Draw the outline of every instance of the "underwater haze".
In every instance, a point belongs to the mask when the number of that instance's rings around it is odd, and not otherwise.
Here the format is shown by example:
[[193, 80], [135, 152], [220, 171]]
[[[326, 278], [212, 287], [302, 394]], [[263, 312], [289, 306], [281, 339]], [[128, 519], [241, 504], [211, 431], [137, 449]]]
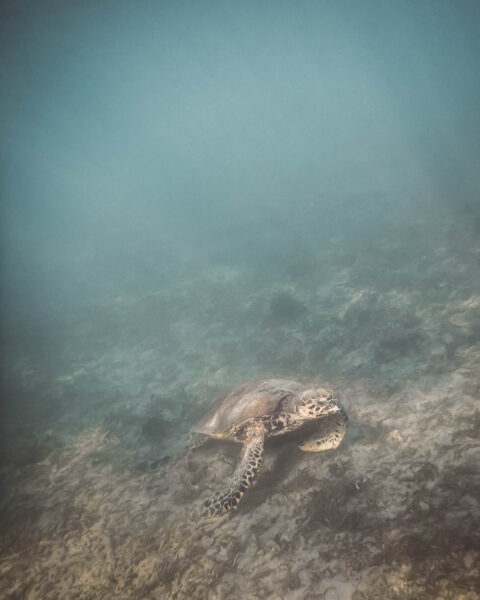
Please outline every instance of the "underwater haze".
[[[480, 4], [473, 0], [329, 1], [5, 0], [0, 4], [1, 284], [0, 596], [14, 599], [118, 599], [477, 600], [480, 594]], [[189, 451], [189, 431], [220, 396], [246, 381], [264, 378], [290, 379], [333, 389], [349, 415], [349, 432], [339, 448], [321, 453], [301, 452], [290, 439], [267, 443], [259, 479], [236, 510], [214, 520], [201, 517], [203, 502], [228, 482], [240, 457], [240, 445], [218, 439]]]

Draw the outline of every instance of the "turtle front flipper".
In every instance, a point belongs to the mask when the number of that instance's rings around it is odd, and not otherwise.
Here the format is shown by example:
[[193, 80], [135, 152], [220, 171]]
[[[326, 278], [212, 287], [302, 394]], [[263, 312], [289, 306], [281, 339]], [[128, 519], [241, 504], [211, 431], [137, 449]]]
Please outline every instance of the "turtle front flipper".
[[244, 442], [242, 450], [241, 461], [235, 471], [229, 486], [214, 495], [204, 503], [205, 508], [201, 516], [219, 516], [227, 512], [236, 507], [242, 498], [246, 489], [253, 486], [256, 480], [258, 470], [261, 464], [263, 453], [265, 431], [263, 427], [256, 427], [246, 432], [246, 438]]
[[348, 425], [348, 418], [346, 412], [340, 404], [337, 404], [338, 408], [337, 412], [332, 414], [328, 419], [328, 425], [332, 426], [326, 430], [322, 427], [321, 433], [317, 432], [311, 435], [302, 443], [298, 446], [301, 450], [311, 452], [320, 452], [325, 450], [334, 449], [338, 447], [342, 441], [347, 431]]

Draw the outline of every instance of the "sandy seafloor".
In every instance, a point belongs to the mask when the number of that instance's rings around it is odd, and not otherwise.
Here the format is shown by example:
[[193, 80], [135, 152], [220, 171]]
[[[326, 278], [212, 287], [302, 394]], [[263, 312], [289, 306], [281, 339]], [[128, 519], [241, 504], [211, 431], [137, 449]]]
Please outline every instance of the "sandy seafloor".
[[[7, 395], [2, 471], [3, 503], [0, 554], [0, 597], [14, 599], [237, 599], [334, 600], [401, 599], [472, 600], [480, 597], [480, 234], [459, 222], [441, 219], [434, 225], [419, 221], [409, 243], [386, 230], [377, 233], [374, 247], [359, 254], [335, 231], [316, 257], [300, 255], [287, 264], [284, 273], [258, 274], [247, 264], [220, 264], [191, 268], [151, 290], [106, 295], [80, 313], [58, 315], [66, 332], [61, 346], [5, 360], [3, 381]], [[203, 501], [226, 482], [236, 464], [239, 446], [213, 441], [191, 453], [186, 452], [188, 429], [218, 395], [247, 379], [273, 376], [316, 382], [334, 388], [350, 416], [350, 430], [339, 450], [317, 454], [301, 453], [292, 440], [267, 444], [262, 472], [238, 510], [214, 521], [200, 518]]]

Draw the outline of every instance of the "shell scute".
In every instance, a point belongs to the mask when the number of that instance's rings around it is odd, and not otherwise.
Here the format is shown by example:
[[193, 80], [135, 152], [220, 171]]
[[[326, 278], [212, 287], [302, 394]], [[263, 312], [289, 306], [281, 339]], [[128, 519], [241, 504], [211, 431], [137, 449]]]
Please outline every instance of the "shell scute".
[[284, 410], [293, 409], [298, 394], [307, 389], [304, 385], [295, 381], [276, 379], [270, 379], [251, 382], [242, 385], [218, 400], [193, 429], [194, 432], [221, 438], [227, 436], [229, 432], [248, 420], [265, 417], [277, 411], [281, 405]]

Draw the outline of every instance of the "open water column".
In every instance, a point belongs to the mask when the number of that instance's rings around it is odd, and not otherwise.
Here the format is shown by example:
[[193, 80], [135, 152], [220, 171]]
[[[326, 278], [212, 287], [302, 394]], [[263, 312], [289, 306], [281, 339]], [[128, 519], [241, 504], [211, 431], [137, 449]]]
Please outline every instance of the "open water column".
[[[476, 1], [184, 0], [5, 0], [0, 3], [1, 240], [0, 255], [1, 412], [0, 419], [0, 597], [14, 600], [467, 600], [480, 599], [480, 6]], [[191, 438], [191, 428], [212, 434], [215, 439]]]

